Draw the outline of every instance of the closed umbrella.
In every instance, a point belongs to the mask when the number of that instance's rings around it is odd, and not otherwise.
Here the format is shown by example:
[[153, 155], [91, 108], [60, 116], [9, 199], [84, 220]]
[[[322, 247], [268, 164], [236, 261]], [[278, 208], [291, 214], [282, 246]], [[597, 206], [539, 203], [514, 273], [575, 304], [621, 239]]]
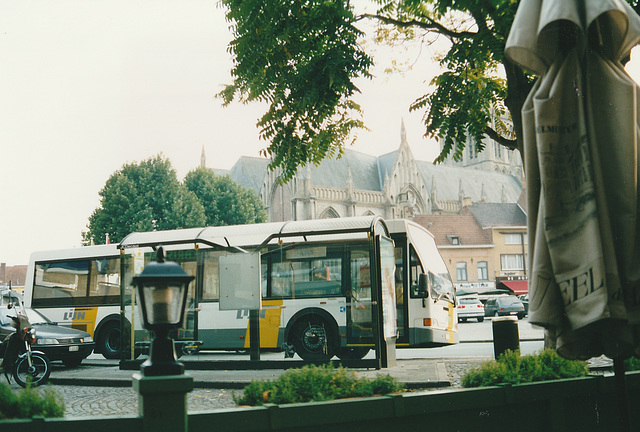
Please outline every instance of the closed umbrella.
[[622, 359], [640, 354], [640, 294], [639, 145], [639, 87], [626, 73], [621, 63], [640, 40], [640, 18], [626, 2], [621, 0], [524, 0], [520, 3], [506, 46], [506, 54], [509, 59], [539, 76], [523, 107], [524, 148], [527, 177], [530, 273], [530, 321], [545, 328], [556, 341], [558, 354], [568, 358], [585, 359], [604, 354], [619, 364]]

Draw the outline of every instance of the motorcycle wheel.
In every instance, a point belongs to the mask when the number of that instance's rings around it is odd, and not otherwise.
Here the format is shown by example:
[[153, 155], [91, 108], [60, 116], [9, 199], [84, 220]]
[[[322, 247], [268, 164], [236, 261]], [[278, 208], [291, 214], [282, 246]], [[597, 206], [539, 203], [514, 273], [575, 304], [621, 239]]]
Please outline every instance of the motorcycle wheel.
[[30, 368], [27, 356], [19, 358], [13, 370], [13, 376], [17, 384], [25, 388], [27, 385], [38, 386], [46, 383], [48, 380], [51, 373], [51, 365], [49, 359], [44, 355], [32, 353], [31, 357], [32, 361], [32, 365]]

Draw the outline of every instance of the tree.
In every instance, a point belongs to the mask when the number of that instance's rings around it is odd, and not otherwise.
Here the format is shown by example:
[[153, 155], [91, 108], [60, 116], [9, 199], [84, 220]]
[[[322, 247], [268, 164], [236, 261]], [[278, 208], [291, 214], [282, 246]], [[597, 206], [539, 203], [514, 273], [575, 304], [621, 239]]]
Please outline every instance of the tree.
[[174, 229], [201, 226], [205, 224], [204, 208], [195, 195], [180, 184], [169, 160], [160, 155], [138, 163], [126, 164], [119, 170], [112, 174], [100, 191], [100, 205], [89, 218], [88, 231], [82, 234], [85, 245], [93, 241], [98, 244], [104, 243], [107, 233], [111, 242], [118, 242], [131, 232]]
[[272, 158], [271, 167], [282, 167], [284, 180], [291, 179], [300, 164], [312, 163], [319, 164], [325, 157], [343, 153], [342, 145], [354, 130], [365, 126], [359, 117], [360, 107], [349, 98], [358, 90], [352, 80], [359, 76], [367, 76], [371, 62], [356, 42], [361, 33], [354, 25], [354, 18], [348, 3], [341, 1], [310, 0], [306, 1], [288, 0], [221, 0], [227, 8], [226, 18], [233, 23], [234, 38], [229, 48], [236, 63], [232, 71], [235, 80], [219, 94], [226, 105], [236, 97], [245, 102], [262, 101], [269, 103], [268, 111], [257, 121], [261, 137], [271, 142], [264, 155]]
[[[379, 5], [375, 14], [356, 13], [349, 0], [221, 0], [227, 9], [227, 18], [232, 24], [234, 39], [229, 47], [235, 66], [231, 72], [235, 81], [220, 94], [227, 104], [236, 96], [243, 101], [261, 100], [270, 103], [269, 111], [258, 122], [262, 137], [272, 141], [264, 153], [273, 158], [271, 167], [282, 167], [284, 180], [290, 179], [298, 166], [311, 162], [317, 163], [329, 154], [341, 154], [349, 133], [364, 126], [361, 122], [348, 122], [346, 116], [361, 110], [348, 100], [357, 89], [353, 81], [358, 77], [369, 77], [373, 61], [358, 44], [357, 21], [367, 19], [379, 23], [378, 40], [390, 42], [399, 38], [431, 40], [436, 37], [445, 37], [450, 43], [448, 51], [436, 59], [444, 71], [433, 79], [434, 90], [416, 98], [410, 110], [424, 110], [425, 135], [443, 140], [444, 146], [436, 161], [442, 161], [451, 154], [455, 160], [461, 158], [468, 138], [472, 138], [477, 151], [484, 150], [483, 138], [490, 137], [507, 148], [522, 150], [521, 109], [534, 80], [504, 56], [505, 43], [518, 6], [518, 0], [372, 0]], [[345, 126], [339, 134], [326, 133], [322, 146], [317, 146], [300, 129], [307, 120], [317, 136], [325, 126], [322, 121], [336, 118]], [[323, 113], [320, 122], [309, 119], [315, 111]], [[628, 0], [638, 13], [638, 0]]]
[[211, 169], [200, 167], [188, 173], [183, 183], [179, 182], [169, 160], [160, 155], [139, 163], [125, 164], [121, 169], [112, 174], [99, 193], [101, 197], [100, 205], [89, 218], [88, 231], [83, 233], [83, 244], [104, 243], [107, 235], [111, 242], [118, 242], [131, 232], [139, 232], [209, 226], [257, 223], [266, 221], [266, 213], [263, 205], [256, 193], [234, 182], [228, 175], [218, 177]]
[[200, 167], [186, 174], [184, 184], [187, 189], [197, 197], [204, 207], [207, 226], [233, 225], [239, 224], [258, 223], [266, 221], [266, 213], [263, 204], [255, 192], [245, 188], [233, 181], [229, 175], [217, 175], [209, 168]]

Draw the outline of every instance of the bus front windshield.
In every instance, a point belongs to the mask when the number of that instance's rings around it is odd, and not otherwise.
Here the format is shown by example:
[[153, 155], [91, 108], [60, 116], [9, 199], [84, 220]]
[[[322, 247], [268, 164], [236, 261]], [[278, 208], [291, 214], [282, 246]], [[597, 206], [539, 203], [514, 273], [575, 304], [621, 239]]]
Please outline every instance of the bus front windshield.
[[445, 264], [437, 249], [434, 239], [426, 232], [409, 224], [407, 229], [412, 241], [412, 245], [415, 249], [420, 260], [423, 264], [428, 263], [427, 273], [429, 281], [430, 293], [434, 300], [445, 300], [454, 304], [455, 298], [453, 284]]

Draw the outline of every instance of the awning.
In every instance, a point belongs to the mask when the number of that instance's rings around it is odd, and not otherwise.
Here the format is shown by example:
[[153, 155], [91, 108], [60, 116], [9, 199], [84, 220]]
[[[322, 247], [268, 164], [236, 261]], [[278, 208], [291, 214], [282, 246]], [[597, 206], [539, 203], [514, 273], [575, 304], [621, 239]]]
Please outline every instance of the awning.
[[514, 292], [515, 296], [516, 295], [528, 294], [528, 280], [508, 280], [506, 281], [501, 281], [499, 285], [504, 285], [508, 289]]

